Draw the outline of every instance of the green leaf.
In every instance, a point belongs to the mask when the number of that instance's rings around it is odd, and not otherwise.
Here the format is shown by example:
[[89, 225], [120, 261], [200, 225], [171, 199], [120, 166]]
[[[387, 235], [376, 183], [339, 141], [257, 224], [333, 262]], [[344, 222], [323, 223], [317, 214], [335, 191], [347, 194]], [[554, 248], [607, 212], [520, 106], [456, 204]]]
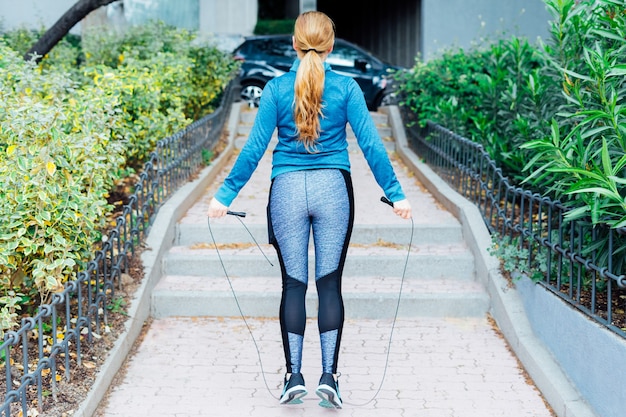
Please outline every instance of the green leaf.
[[621, 199], [620, 195], [610, 190], [604, 188], [598, 187], [591, 187], [589, 188], [584, 188], [567, 192], [567, 194], [593, 193], [601, 195], [612, 198], [613, 199]]
[[613, 181], [617, 183], [626, 185], [626, 178], [622, 178], [615, 176], [609, 176], [608, 178]]
[[[588, 130], [583, 133], [581, 133], [581, 138], [585, 139], [591, 136], [594, 136], [606, 130], [612, 129], [612, 126], [604, 125], [606, 126], [601, 126]], [[597, 118], [592, 118], [594, 119], [586, 119], [585, 122], [588, 121], [594, 120]]]
[[606, 38], [619, 41], [622, 42], [626, 42], [626, 39], [617, 34], [616, 33], [601, 29], [592, 29], [591, 32]]
[[574, 167], [569, 167], [565, 168], [552, 168], [547, 171], [569, 174], [577, 174], [582, 177], [586, 177], [595, 179], [600, 181], [604, 181], [605, 177], [603, 175], [596, 172]]
[[610, 70], [607, 74], [607, 77], [616, 76], [625, 76], [626, 74], [626, 64], [621, 64], [623, 65], [617, 65]]

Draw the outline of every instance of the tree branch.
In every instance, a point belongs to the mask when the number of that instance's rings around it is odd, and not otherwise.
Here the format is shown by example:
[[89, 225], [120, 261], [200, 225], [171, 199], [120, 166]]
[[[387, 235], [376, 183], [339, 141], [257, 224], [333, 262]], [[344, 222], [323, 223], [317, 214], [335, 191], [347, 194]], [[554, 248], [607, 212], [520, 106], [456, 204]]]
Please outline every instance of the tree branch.
[[65, 37], [70, 30], [79, 22], [90, 13], [100, 7], [116, 2], [117, 0], [80, 0], [64, 13], [58, 21], [45, 32], [42, 36], [24, 55], [25, 60], [35, 59], [35, 62], [39, 62], [59, 41]]

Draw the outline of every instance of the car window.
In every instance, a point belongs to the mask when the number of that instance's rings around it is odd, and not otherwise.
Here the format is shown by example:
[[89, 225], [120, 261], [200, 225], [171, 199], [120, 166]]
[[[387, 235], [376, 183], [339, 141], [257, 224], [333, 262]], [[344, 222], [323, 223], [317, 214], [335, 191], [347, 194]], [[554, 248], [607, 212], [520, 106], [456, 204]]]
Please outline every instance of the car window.
[[268, 39], [264, 40], [259, 40], [255, 42], [255, 53], [275, 57], [280, 57], [295, 58], [296, 54], [292, 46], [291, 42], [286, 41], [283, 39]]
[[332, 53], [328, 55], [327, 61], [331, 66], [354, 67], [356, 60], [363, 60], [367, 61], [368, 59], [367, 55], [356, 49], [347, 45], [337, 43], [334, 47]]

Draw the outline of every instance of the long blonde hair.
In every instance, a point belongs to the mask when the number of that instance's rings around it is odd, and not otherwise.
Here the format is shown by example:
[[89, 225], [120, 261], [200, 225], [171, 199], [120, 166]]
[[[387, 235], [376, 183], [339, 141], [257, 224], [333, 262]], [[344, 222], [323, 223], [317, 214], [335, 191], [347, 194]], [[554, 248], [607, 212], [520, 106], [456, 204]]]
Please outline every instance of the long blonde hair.
[[294, 44], [301, 53], [301, 61], [296, 75], [294, 105], [294, 116], [299, 139], [310, 153], [314, 151], [316, 142], [320, 135], [320, 117], [323, 117], [322, 95], [324, 87], [325, 72], [322, 55], [330, 51], [334, 44], [335, 36], [335, 27], [333, 22], [326, 14], [316, 11], [309, 11], [301, 14], [296, 20], [294, 27]]

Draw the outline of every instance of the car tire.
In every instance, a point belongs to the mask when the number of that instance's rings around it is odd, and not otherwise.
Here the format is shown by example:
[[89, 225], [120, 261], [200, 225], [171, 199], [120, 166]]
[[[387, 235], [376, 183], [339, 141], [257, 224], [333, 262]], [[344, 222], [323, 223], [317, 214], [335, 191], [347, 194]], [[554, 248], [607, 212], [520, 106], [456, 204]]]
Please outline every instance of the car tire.
[[264, 86], [259, 83], [249, 83], [241, 86], [240, 96], [242, 101], [248, 105], [248, 107], [254, 108], [258, 107], [263, 89]]
[[382, 93], [378, 102], [378, 106], [376, 107], [388, 106], [397, 104], [398, 100], [396, 94], [392, 92]]

